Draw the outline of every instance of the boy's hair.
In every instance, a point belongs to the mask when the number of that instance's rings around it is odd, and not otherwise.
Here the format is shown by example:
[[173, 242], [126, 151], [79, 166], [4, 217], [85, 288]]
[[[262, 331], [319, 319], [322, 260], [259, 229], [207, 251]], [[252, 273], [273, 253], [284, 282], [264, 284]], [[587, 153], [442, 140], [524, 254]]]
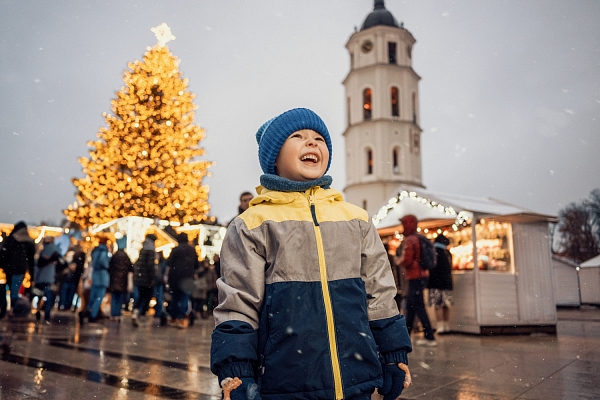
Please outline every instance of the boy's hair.
[[327, 127], [321, 118], [311, 110], [304, 108], [296, 108], [285, 112], [263, 124], [256, 133], [256, 139], [259, 146], [258, 154], [261, 167], [265, 174], [275, 174], [275, 162], [280, 150], [284, 143], [291, 134], [299, 130], [308, 129], [315, 131], [323, 137], [326, 143], [329, 153], [329, 161], [325, 173], [329, 169], [332, 157], [332, 145], [330, 136]]

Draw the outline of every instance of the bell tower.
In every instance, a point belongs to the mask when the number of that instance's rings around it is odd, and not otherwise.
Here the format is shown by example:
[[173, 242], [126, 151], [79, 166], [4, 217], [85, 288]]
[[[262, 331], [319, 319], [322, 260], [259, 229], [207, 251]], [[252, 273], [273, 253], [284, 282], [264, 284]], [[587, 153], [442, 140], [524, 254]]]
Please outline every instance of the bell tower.
[[363, 208], [371, 215], [375, 214], [401, 187], [423, 187], [422, 182], [421, 152], [420, 139], [422, 131], [419, 124], [419, 104], [418, 83], [420, 78], [412, 68], [412, 50], [416, 41], [410, 32], [403, 27], [385, 7], [384, 0], [374, 0], [374, 9], [366, 18], [360, 29], [352, 34], [346, 45], [350, 58], [350, 70], [344, 81], [346, 105], [346, 128], [344, 134], [346, 153], [346, 185], [344, 190], [347, 201]]

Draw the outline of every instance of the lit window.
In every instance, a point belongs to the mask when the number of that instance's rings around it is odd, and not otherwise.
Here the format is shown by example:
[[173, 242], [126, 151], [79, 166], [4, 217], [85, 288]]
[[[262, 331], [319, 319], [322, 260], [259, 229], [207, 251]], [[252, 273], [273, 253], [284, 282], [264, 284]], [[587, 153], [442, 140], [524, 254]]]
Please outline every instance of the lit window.
[[391, 90], [391, 112], [393, 117], [399, 117], [399, 91], [397, 87], [392, 87]]
[[364, 120], [370, 120], [372, 117], [372, 90], [370, 89], [365, 89], [363, 92], [363, 116]]

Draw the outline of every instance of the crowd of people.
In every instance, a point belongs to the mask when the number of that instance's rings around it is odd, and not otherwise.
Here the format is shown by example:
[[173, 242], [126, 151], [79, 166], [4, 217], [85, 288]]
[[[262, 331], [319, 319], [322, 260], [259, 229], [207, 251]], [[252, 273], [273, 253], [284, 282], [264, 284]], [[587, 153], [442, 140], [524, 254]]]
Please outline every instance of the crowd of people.
[[[79, 324], [99, 322], [106, 319], [120, 323], [124, 313], [129, 314], [133, 327], [138, 327], [147, 314], [153, 314], [160, 326], [168, 325], [185, 329], [197, 318], [208, 318], [217, 303], [216, 282], [220, 275], [219, 258], [216, 254], [211, 262], [208, 258], [200, 260], [186, 233], [179, 233], [176, 237], [178, 244], [166, 258], [162, 252], [156, 252], [155, 245], [157, 238], [154, 234], [147, 234], [137, 260], [132, 261], [123, 247], [123, 241], [110, 242], [107, 236], [99, 236], [99, 243], [87, 254], [73, 238], [66, 252], [55, 241], [54, 236], [45, 236], [39, 245], [35, 244], [28, 231], [27, 225], [23, 221], [16, 223], [11, 233], [0, 244], [0, 268], [4, 273], [4, 282], [0, 282], [0, 319], [8, 313], [11, 318], [28, 318], [32, 311], [36, 320], [44, 324], [52, 324], [54, 310], [77, 311]], [[7, 303], [7, 288], [10, 292], [10, 308]], [[117, 250], [111, 255], [111, 245], [116, 245]], [[29, 286], [23, 283], [29, 274]]]

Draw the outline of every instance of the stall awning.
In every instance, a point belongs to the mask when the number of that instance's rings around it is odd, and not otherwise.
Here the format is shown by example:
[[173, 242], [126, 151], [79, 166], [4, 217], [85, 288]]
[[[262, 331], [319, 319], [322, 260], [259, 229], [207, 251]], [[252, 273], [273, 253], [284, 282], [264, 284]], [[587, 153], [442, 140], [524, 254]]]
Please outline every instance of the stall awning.
[[600, 267], [600, 255], [597, 256], [586, 261], [580, 264], [580, 268]]
[[483, 218], [492, 218], [499, 221], [512, 222], [532, 222], [541, 221], [556, 222], [556, 217], [537, 213], [531, 210], [495, 199], [482, 197], [471, 197], [453, 194], [438, 193], [420, 189], [416, 190], [401, 190], [398, 195], [390, 199], [374, 218], [374, 222], [381, 235], [387, 232], [391, 234], [399, 229], [402, 230], [399, 220], [403, 215], [414, 214], [419, 220], [419, 226], [425, 228], [451, 224], [470, 218], [474, 213]]

